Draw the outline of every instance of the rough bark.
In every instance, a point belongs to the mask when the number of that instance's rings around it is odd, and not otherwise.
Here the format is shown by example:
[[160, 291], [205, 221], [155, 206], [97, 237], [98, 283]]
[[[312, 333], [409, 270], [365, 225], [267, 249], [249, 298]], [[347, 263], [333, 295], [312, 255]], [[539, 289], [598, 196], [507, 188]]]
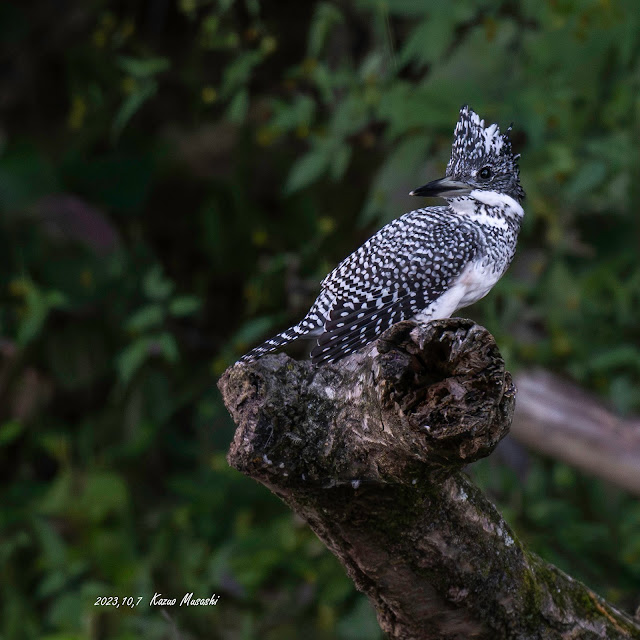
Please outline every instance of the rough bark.
[[517, 377], [518, 399], [511, 432], [512, 436], [531, 449], [565, 462], [604, 479], [636, 494], [640, 494], [640, 419], [619, 417], [578, 386], [542, 370], [522, 372]]
[[454, 319], [421, 326], [407, 321], [394, 326], [366, 350], [332, 365], [315, 368], [307, 361], [296, 362], [283, 355], [269, 356], [249, 365], [235, 365], [224, 374], [219, 383], [225, 402], [238, 427], [228, 457], [231, 465], [267, 486], [305, 520], [343, 564], [358, 588], [368, 595], [376, 610], [381, 627], [393, 639], [608, 638], [640, 638], [640, 626], [581, 584], [526, 550], [493, 506], [461, 471], [463, 466], [489, 454], [510, 428], [516, 391], [491, 334], [468, 320]]

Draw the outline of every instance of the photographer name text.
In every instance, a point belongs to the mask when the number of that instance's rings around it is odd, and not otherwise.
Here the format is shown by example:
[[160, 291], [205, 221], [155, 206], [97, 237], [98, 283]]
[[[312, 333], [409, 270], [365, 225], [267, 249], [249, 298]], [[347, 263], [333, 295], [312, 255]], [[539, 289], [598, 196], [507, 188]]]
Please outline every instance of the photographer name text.
[[[221, 596], [214, 593], [207, 598], [194, 598], [194, 592], [187, 593], [183, 596], [179, 603], [177, 598], [170, 598], [164, 597], [162, 593], [156, 592], [149, 601], [149, 606], [216, 606]], [[135, 608], [145, 599], [141, 596], [127, 596], [123, 597], [113, 596], [101, 596], [96, 599], [94, 606], [112, 606], [116, 608], [124, 607]]]
[[[214, 594], [207, 598], [194, 598], [192, 592], [184, 595], [178, 606], [216, 606], [220, 597], [221, 596]], [[150, 602], [150, 606], [174, 606], [178, 603], [176, 598], [166, 598], [160, 593], [155, 593]]]

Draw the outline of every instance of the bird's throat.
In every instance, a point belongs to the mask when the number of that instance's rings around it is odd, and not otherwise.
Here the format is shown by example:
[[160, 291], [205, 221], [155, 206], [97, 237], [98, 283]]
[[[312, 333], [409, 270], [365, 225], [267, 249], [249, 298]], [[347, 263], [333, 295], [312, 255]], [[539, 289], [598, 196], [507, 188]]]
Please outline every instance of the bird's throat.
[[524, 214], [523, 208], [515, 199], [508, 195], [494, 191], [488, 191], [476, 189], [467, 196], [448, 199], [448, 204], [456, 214], [467, 216], [477, 222], [499, 226], [501, 219], [504, 223], [508, 220], [520, 222]]

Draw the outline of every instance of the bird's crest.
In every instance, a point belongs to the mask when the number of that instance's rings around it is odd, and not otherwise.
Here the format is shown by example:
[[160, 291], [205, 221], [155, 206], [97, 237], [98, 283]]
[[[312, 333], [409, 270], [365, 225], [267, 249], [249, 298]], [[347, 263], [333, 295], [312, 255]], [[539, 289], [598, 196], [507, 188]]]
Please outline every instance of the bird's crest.
[[485, 165], [489, 165], [498, 172], [509, 178], [510, 188], [519, 199], [525, 196], [519, 184], [519, 169], [517, 161], [520, 156], [513, 153], [509, 134], [511, 130], [511, 125], [503, 135], [497, 123], [486, 126], [483, 119], [466, 104], [460, 110], [459, 119], [455, 128], [451, 157], [447, 166], [447, 176], [465, 176]]

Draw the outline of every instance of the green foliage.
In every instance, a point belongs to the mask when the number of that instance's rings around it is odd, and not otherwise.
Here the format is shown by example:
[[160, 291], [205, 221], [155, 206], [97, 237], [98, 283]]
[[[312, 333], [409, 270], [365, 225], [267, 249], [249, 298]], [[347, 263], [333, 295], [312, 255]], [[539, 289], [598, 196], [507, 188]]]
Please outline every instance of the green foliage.
[[[336, 638], [380, 638], [371, 608], [316, 538], [266, 491], [228, 468], [224, 456], [234, 429], [214, 386], [215, 378], [250, 346], [299, 318], [314, 298], [320, 278], [383, 223], [420, 204], [405, 194], [443, 172], [458, 108], [466, 102], [491, 121], [514, 122], [513, 143], [521, 153], [526, 217], [515, 264], [488, 297], [467, 312], [493, 332], [511, 369], [536, 364], [572, 377], [627, 413], [640, 413], [640, 302], [638, 150], [640, 15], [633, 0], [550, 2], [429, 1], [425, 0], [291, 3], [268, 7], [255, 0], [181, 0], [176, 3], [148, 3], [148, 14], [108, 0], [75, 3], [59, 16], [43, 1], [0, 4], [0, 47], [8, 64], [0, 97], [5, 115], [0, 133], [0, 462], [0, 638]], [[640, 515], [633, 499], [557, 463], [535, 459], [519, 478], [493, 457], [473, 470], [518, 532], [535, 550], [621, 605], [632, 608], [640, 584]], [[148, 606], [156, 591], [169, 597], [221, 595], [217, 606], [204, 609]], [[143, 596], [144, 605], [120, 608], [93, 605], [99, 596]]]
[[118, 65], [125, 73], [129, 74], [130, 85], [130, 92], [115, 115], [112, 127], [112, 135], [115, 140], [121, 133], [123, 129], [136, 112], [140, 110], [144, 103], [155, 95], [158, 89], [158, 83], [154, 76], [170, 68], [170, 62], [165, 58], [154, 58], [140, 59], [124, 56], [120, 56], [117, 60]]

